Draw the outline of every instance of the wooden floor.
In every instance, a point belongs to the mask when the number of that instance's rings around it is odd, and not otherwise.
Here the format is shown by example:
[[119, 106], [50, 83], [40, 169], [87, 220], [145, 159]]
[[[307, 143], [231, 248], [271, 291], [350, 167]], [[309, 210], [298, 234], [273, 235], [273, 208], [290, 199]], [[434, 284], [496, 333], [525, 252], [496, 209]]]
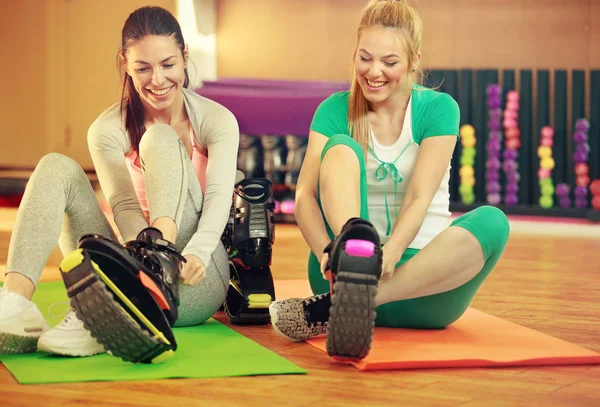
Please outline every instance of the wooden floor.
[[[535, 367], [420, 370], [362, 373], [353, 368], [329, 360], [309, 345], [289, 342], [275, 334], [269, 326], [232, 328], [310, 371], [307, 375], [249, 377], [220, 379], [175, 379], [156, 381], [83, 383], [50, 385], [19, 385], [4, 366], [0, 366], [0, 406], [185, 406], [353, 406], [600, 406], [600, 366], [558, 367]], [[553, 336], [600, 352], [600, 230], [596, 238], [567, 237], [513, 233], [503, 258], [475, 298], [473, 305], [477, 309]], [[273, 270], [276, 279], [304, 278], [307, 249], [296, 226], [278, 225]], [[0, 210], [0, 264], [5, 264], [11, 225], [14, 220], [14, 211]], [[49, 280], [57, 278], [56, 267], [61, 256], [56, 251], [51, 257], [42, 278]]]

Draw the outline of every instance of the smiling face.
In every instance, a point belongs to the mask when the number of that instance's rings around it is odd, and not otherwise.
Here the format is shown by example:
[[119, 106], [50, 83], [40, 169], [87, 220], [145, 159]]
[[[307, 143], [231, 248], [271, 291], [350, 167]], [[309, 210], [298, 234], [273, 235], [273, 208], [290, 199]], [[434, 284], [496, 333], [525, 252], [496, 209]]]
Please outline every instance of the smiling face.
[[187, 63], [178, 44], [173, 36], [164, 36], [148, 35], [139, 40], [132, 42], [124, 52], [124, 62], [126, 71], [132, 78], [134, 86], [139, 95], [142, 102], [146, 108], [151, 107], [157, 110], [162, 110], [170, 108], [175, 100], [181, 97], [185, 79], [185, 71]]
[[410, 72], [414, 67], [409, 65], [409, 57], [400, 34], [384, 27], [368, 27], [361, 30], [357, 46], [354, 63], [356, 79], [366, 99], [372, 103], [381, 103], [407, 91], [411, 85]]

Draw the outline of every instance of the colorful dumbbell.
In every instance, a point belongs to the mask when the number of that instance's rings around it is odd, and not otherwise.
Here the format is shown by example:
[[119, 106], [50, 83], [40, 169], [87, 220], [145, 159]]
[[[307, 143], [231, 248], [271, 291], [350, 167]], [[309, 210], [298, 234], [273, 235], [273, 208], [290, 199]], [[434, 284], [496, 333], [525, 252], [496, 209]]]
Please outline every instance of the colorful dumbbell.
[[467, 124], [462, 126], [459, 131], [461, 139], [462, 148], [460, 162], [461, 165], [459, 171], [460, 180], [459, 187], [459, 193], [464, 204], [469, 205], [475, 201], [474, 186], [476, 181], [474, 168], [476, 152], [475, 148], [476, 142], [475, 130], [473, 126]]
[[[499, 181], [499, 171], [501, 167], [502, 134], [503, 116], [501, 108], [501, 87], [497, 84], [491, 84], [486, 88], [489, 119], [488, 121], [489, 137], [486, 147], [488, 158], [486, 164], [486, 194], [487, 202], [492, 205], [499, 205], [502, 199], [501, 194], [501, 187]], [[504, 118], [506, 120], [512, 118]]]
[[575, 164], [576, 185], [575, 192], [575, 207], [579, 209], [583, 209], [587, 207], [588, 203], [588, 199], [587, 188], [590, 183], [588, 159], [590, 148], [587, 142], [588, 139], [589, 123], [586, 119], [582, 118], [576, 121], [575, 126], [575, 130], [573, 134], [573, 139], [575, 146], [575, 151], [573, 154], [573, 160]]
[[552, 150], [554, 131], [552, 127], [548, 126], [544, 126], [541, 130], [541, 140], [537, 152], [540, 159], [540, 167], [538, 171], [538, 175], [540, 190], [540, 196], [539, 203], [542, 208], [548, 209], [554, 206], [553, 196], [555, 191], [552, 178], [552, 171], [555, 165], [554, 159], [552, 157]]
[[589, 190], [592, 196], [592, 200], [591, 201], [593, 209], [597, 211], [600, 211], [600, 179], [597, 179], [590, 183]]
[[503, 167], [507, 182], [506, 181], [504, 200], [505, 204], [509, 206], [515, 206], [518, 202], [519, 183], [518, 171], [518, 166], [517, 162], [518, 156], [518, 151], [520, 147], [520, 131], [518, 127], [519, 107], [519, 95], [516, 91], [512, 90], [507, 93], [507, 100], [504, 112], [503, 114], [504, 118], [503, 122], [505, 138], [505, 149], [503, 155], [504, 160]]

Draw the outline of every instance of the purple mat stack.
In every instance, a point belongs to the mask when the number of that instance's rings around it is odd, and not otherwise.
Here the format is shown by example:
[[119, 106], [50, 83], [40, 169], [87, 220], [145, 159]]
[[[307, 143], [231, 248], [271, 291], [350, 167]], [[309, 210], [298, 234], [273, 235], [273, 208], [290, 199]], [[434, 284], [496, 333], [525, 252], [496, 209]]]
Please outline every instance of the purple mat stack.
[[238, 122], [241, 135], [238, 159], [238, 168], [244, 172], [247, 177], [265, 177], [273, 183], [276, 219], [286, 222], [294, 220], [294, 193], [300, 168], [307, 148], [307, 139], [313, 116], [320, 103], [334, 93], [350, 89], [347, 82], [310, 82], [233, 78], [225, 78], [214, 81], [204, 81], [202, 88], [196, 89], [197, 93], [226, 107], [234, 114]]
[[501, 202], [501, 188], [499, 180], [500, 176], [499, 172], [501, 165], [500, 156], [501, 158], [501, 149], [502, 135], [501, 131], [502, 125], [501, 94], [501, 87], [496, 84], [490, 84], [486, 90], [488, 98], [487, 102], [489, 115], [488, 127], [490, 131], [488, 142], [486, 146], [488, 156], [486, 164], [486, 182], [487, 202], [491, 205], [498, 206]]
[[238, 122], [241, 133], [257, 137], [265, 135], [271, 135], [282, 137], [289, 134], [307, 138], [313, 116], [319, 104], [333, 93], [349, 89], [349, 85], [345, 83], [329, 82], [304, 82], [269, 80], [226, 78], [215, 81], [207, 81], [196, 92], [201, 95], [217, 102], [229, 109], [235, 116]]

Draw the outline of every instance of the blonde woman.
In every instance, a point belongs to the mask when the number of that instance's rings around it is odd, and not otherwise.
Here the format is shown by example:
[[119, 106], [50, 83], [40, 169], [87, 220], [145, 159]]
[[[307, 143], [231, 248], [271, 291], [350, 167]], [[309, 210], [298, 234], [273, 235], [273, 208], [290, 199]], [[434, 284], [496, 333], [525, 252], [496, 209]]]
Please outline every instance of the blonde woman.
[[300, 174], [296, 194], [296, 220], [311, 252], [307, 270], [314, 297], [279, 301], [272, 304], [270, 310], [274, 329], [291, 340], [304, 340], [327, 332], [328, 354], [344, 358], [364, 358], [370, 350], [374, 325], [391, 327], [437, 329], [450, 325], [464, 313], [480, 286], [499, 260], [509, 236], [509, 226], [505, 214], [493, 206], [480, 207], [450, 222], [449, 201], [450, 161], [458, 138], [459, 108], [451, 96], [421, 86], [421, 56], [422, 22], [417, 12], [404, 1], [372, 0], [364, 9], [358, 30], [351, 91], [333, 94], [319, 106], [312, 122], [307, 152]]

